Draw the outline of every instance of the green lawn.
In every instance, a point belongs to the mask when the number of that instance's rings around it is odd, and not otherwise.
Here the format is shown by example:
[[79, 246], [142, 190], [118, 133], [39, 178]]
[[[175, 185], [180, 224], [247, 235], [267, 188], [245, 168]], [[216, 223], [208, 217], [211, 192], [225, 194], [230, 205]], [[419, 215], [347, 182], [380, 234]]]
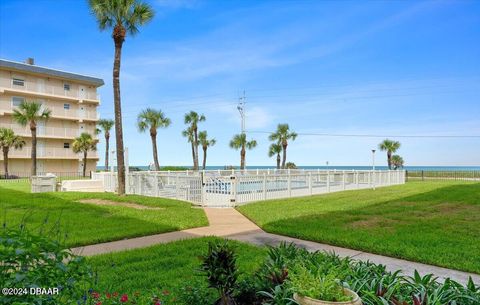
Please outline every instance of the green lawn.
[[317, 196], [277, 200], [248, 204], [237, 209], [269, 232], [396, 257], [462, 270], [480, 273], [480, 183], [449, 181], [422, 182], [418, 181], [397, 186], [367, 190], [341, 192]]
[[[193, 227], [208, 225], [208, 221], [202, 209], [194, 208], [188, 203], [175, 200], [147, 197], [132, 195], [121, 197], [108, 193], [70, 193], [64, 192], [33, 194], [29, 192], [29, 185], [25, 182], [0, 182], [0, 217], [7, 226], [16, 226], [24, 223], [28, 228], [52, 232], [59, 228], [62, 235], [67, 234], [66, 245], [71, 246], [84, 245], [133, 237], [180, 230]], [[147, 206], [162, 208], [155, 210], [135, 209], [130, 207], [110, 206], [102, 206], [75, 202], [78, 200], [92, 198], [135, 203]]]
[[[209, 241], [221, 240], [219, 238], [207, 237], [179, 241], [133, 250], [95, 256], [87, 259], [98, 273], [98, 291], [105, 292], [133, 293], [138, 291], [145, 295], [166, 290], [171, 294], [170, 298], [178, 297], [181, 288], [189, 285], [207, 288], [206, 278], [200, 275], [198, 271], [200, 264], [199, 257], [207, 252]], [[245, 276], [254, 272], [265, 258], [266, 249], [234, 241], [228, 243], [234, 248], [237, 256], [237, 264], [241, 273], [240, 280]]]

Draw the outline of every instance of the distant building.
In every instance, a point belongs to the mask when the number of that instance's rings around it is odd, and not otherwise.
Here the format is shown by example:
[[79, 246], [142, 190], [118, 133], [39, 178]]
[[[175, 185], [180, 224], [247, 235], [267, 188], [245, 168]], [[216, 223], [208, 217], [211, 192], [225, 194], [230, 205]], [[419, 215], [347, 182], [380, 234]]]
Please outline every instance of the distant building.
[[[37, 170], [39, 174], [48, 172], [59, 173], [76, 173], [81, 171], [83, 166], [82, 155], [72, 152], [72, 140], [83, 132], [89, 133], [95, 137], [96, 123], [99, 118], [97, 111], [100, 101], [96, 89], [104, 84], [102, 79], [38, 66], [34, 65], [33, 59], [29, 59], [24, 63], [0, 59], [0, 127], [9, 127], [25, 139], [26, 144], [22, 150], [11, 150], [9, 154], [9, 172], [14, 175], [30, 173], [31, 167], [31, 133], [29, 127], [24, 127], [15, 122], [12, 117], [13, 111], [24, 100], [33, 100], [40, 103], [46, 108], [51, 109], [51, 118], [46, 121], [38, 122], [37, 131]], [[95, 170], [99, 155], [95, 152], [89, 152], [86, 171]], [[3, 155], [0, 154], [0, 172], [3, 172]]]

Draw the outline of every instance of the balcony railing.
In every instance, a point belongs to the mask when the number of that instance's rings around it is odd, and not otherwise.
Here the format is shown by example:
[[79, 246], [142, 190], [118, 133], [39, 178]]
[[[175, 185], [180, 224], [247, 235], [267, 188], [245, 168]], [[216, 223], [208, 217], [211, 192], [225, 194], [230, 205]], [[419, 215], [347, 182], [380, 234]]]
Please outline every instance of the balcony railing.
[[[78, 137], [82, 132], [86, 132], [90, 134], [95, 137], [95, 134], [93, 130], [84, 130], [72, 128], [54, 127], [49, 127], [41, 126], [37, 125], [37, 136], [53, 137], [64, 138], [71, 138]], [[21, 136], [27, 137], [31, 137], [31, 132], [28, 126], [24, 127], [17, 124], [1, 124], [0, 122], [0, 127], [10, 128], [17, 134]]]
[[[41, 110], [45, 109], [49, 109], [51, 112], [51, 116], [56, 117], [68, 118], [77, 120], [84, 119], [94, 120], [98, 120], [100, 116], [97, 112], [78, 109], [66, 109], [62, 106], [43, 105]], [[0, 106], [0, 111], [12, 112], [16, 107], [12, 106], [11, 103], [3, 103]]]
[[[83, 159], [83, 153], [74, 153], [71, 148], [63, 148], [37, 147], [37, 158], [48, 158], [63, 159], [61, 158], [68, 159]], [[32, 147], [25, 147], [20, 150], [16, 150], [14, 149], [9, 152], [9, 158], [31, 158], [31, 153]], [[89, 159], [94, 158], [98, 158], [97, 152], [93, 151], [89, 151], [87, 158]], [[3, 161], [3, 156], [1, 158]]]
[[63, 96], [77, 99], [81, 100], [83, 99], [96, 100], [100, 100], [100, 96], [96, 92], [92, 92], [86, 91], [82, 92], [78, 90], [66, 90], [62, 87], [58, 86], [46, 85], [48, 84], [41, 85], [35, 82], [25, 81], [23, 86], [16, 85], [11, 82], [2, 81], [1, 86], [4, 87], [16, 90], [29, 92], [34, 93], [44, 94], [58, 96]]

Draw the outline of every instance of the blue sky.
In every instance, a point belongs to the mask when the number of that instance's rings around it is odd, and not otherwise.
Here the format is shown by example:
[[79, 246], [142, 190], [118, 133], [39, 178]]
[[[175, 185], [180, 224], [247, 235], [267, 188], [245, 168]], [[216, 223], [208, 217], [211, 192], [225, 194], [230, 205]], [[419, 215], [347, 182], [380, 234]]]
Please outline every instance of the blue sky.
[[[192, 109], [205, 114], [208, 120], [200, 126], [218, 141], [209, 153], [209, 165], [238, 165], [240, 155], [227, 146], [231, 136], [241, 130], [236, 104], [242, 91], [246, 90], [247, 131], [272, 131], [276, 124], [286, 122], [298, 133], [405, 135], [480, 135], [480, 1], [225, 1], [149, 0], [156, 12], [155, 18], [134, 37], [127, 37], [123, 51], [121, 81], [125, 142], [130, 150], [130, 164], [146, 165], [152, 161], [150, 140], [148, 134], [139, 134], [135, 126], [137, 112], [148, 106], [163, 110], [174, 122], [169, 128], [159, 131], [158, 142], [160, 163], [164, 165], [191, 165], [191, 157], [188, 143], [181, 135], [184, 113]], [[100, 33], [85, 1], [15, 1], [3, 0], [0, 5], [0, 58], [20, 61], [33, 56], [38, 65], [87, 74], [103, 78], [106, 84], [99, 90], [102, 100], [99, 110], [102, 117], [113, 117], [111, 74], [113, 55], [113, 44], [109, 31]], [[333, 165], [368, 165], [372, 162], [370, 150], [382, 139], [373, 138], [300, 136], [289, 146], [289, 160], [301, 165], [324, 165], [327, 160]], [[397, 138], [402, 144], [399, 154], [403, 156], [407, 165], [480, 165], [480, 139]], [[267, 165], [276, 162], [267, 156], [268, 143], [267, 134], [249, 133], [249, 138], [255, 138], [260, 146], [247, 154], [247, 165]], [[383, 155], [376, 162], [384, 166], [386, 161]], [[105, 145], [101, 142], [98, 150], [103, 151]]]

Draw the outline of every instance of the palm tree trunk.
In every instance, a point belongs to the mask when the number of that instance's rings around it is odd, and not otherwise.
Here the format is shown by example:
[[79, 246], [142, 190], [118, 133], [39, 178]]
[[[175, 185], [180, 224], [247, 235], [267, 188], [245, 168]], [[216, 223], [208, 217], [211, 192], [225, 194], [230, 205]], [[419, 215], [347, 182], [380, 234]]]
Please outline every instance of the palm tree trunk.
[[286, 163], [287, 148], [287, 144], [284, 144], [282, 145], [283, 149], [283, 156], [282, 165], [282, 169], [285, 169]]
[[280, 169], [281, 158], [279, 153], [277, 153], [277, 169]]
[[203, 148], [203, 162], [202, 167], [204, 171], [206, 168], [207, 151], [207, 147], [205, 145]]
[[7, 147], [3, 147], [3, 151], [4, 165], [4, 169], [5, 179], [8, 179], [9, 175], [8, 170], [8, 156], [9, 148]]
[[118, 181], [118, 187], [117, 191], [119, 195], [125, 195], [125, 173], [124, 150], [123, 140], [122, 119], [121, 105], [120, 86], [120, 75], [121, 53], [125, 33], [125, 29], [116, 26], [114, 30], [115, 53], [113, 69], [113, 78], [114, 100], [115, 124], [116, 146], [117, 161]]
[[391, 152], [389, 151], [387, 151], [387, 159], [388, 167], [391, 171]]
[[195, 171], [195, 150], [193, 140], [191, 143], [192, 156], [193, 162], [193, 168]]
[[155, 134], [151, 134], [151, 138], [153, 151], [153, 157], [156, 171], [159, 171], [160, 169], [158, 158], [157, 145], [156, 140], [156, 136]]
[[198, 170], [199, 168], [198, 143], [198, 135], [197, 128], [195, 128], [194, 131], [194, 166], [194, 170]]
[[105, 171], [108, 171], [109, 169], [109, 136], [107, 131], [105, 134], [106, 147], [105, 156]]
[[244, 146], [243, 145], [240, 153], [241, 155], [241, 161], [240, 168], [241, 170], [245, 169], [245, 159], [246, 151]]
[[84, 151], [83, 162], [83, 177], [86, 177], [87, 160], [87, 151]]
[[31, 176], [36, 176], [37, 172], [37, 142], [36, 131], [36, 127], [34, 123], [32, 123], [31, 122], [30, 127], [32, 138], [32, 144], [31, 157], [32, 161]]

